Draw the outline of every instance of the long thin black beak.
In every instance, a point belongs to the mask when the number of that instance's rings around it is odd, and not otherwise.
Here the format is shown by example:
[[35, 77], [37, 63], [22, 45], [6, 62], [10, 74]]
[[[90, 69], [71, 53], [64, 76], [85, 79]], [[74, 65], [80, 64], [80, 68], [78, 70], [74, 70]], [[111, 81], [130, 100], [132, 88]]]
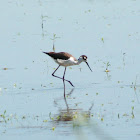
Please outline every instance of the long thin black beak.
[[92, 73], [92, 71], [87, 61], [86, 63], [87, 65], [91, 71]]

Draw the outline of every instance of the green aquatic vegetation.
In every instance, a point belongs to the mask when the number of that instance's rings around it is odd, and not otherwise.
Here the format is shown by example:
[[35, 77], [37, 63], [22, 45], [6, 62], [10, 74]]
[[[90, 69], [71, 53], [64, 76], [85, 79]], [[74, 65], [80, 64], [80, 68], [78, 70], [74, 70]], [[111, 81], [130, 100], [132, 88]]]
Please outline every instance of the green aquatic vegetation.
[[104, 121], [104, 118], [101, 118], [101, 121]]
[[123, 116], [130, 116], [126, 113], [124, 113]]
[[53, 42], [53, 50], [55, 53], [55, 47]]
[[135, 117], [133, 111], [132, 111], [131, 115], [132, 113], [132, 119], [136, 118]]
[[8, 70], [8, 68], [3, 68], [3, 70]]
[[22, 34], [19, 32], [16, 34], [19, 36]]
[[104, 44], [104, 38], [102, 36], [101, 40]]
[[61, 18], [57, 19], [60, 21], [63, 19]]
[[14, 87], [17, 87], [16, 83], [15, 85], [14, 83]]
[[57, 120], [60, 120], [60, 116], [57, 116]]
[[53, 50], [55, 53], [55, 47], [54, 43], [56, 40], [57, 39], [61, 37], [57, 37], [56, 34], [53, 34], [53, 38], [49, 38], [52, 40], [53, 40]]
[[53, 116], [51, 119], [52, 120], [54, 120]]
[[134, 86], [134, 90], [136, 90], [137, 82], [137, 76], [138, 78], [137, 74], [136, 77]]
[[42, 33], [42, 37], [47, 36], [47, 31], [44, 31], [44, 22], [47, 20], [45, 19], [50, 17], [41, 15], [41, 23]]
[[54, 121], [54, 119], [51, 115], [51, 111], [49, 114], [50, 119], [53, 121]]
[[118, 114], [118, 120], [120, 117], [119, 112]]
[[52, 127], [53, 132], [54, 131], [56, 127]]
[[45, 121], [45, 123], [49, 121], [47, 120], [43, 120], [44, 123]]
[[136, 100], [132, 100], [133, 104], [135, 101]]
[[0, 115], [2, 118], [5, 118], [6, 110], [5, 110], [3, 114]]
[[110, 72], [108, 69], [109, 65], [110, 66], [112, 65], [108, 62], [106, 63], [104, 64], [106, 64], [106, 68], [105, 72]]
[[132, 111], [131, 114], [132, 116], [131, 115], [132, 119], [135, 118], [134, 111], [134, 106], [131, 107]]
[[44, 22], [47, 21], [45, 19], [50, 17], [42, 15], [41, 16], [41, 22], [42, 20], [41, 27], [43, 31], [44, 26]]
[[125, 66], [125, 57], [126, 53], [123, 53], [123, 66]]
[[91, 12], [90, 8], [89, 10], [86, 10], [85, 13], [87, 13]]
[[[5, 122], [6, 124], [7, 120], [6, 115], [6, 109], [3, 114], [0, 114], [0, 119], [1, 117], [0, 122]], [[1, 121], [1, 119], [2, 119], [2, 120]], [[9, 120], [9, 119], [8, 118], [8, 120]]]
[[73, 127], [79, 127], [84, 125], [88, 125], [90, 116], [92, 116], [88, 113], [90, 112], [75, 112], [73, 115]]
[[61, 37], [57, 37], [56, 34], [53, 34], [53, 38], [49, 38], [52, 40], [53, 40], [53, 42], [57, 39]]
[[73, 128], [78, 127], [80, 127], [80, 124], [76, 123], [73, 123]]
[[96, 94], [97, 95], [99, 95], [98, 91]]
[[130, 87], [131, 88], [133, 88], [133, 81]]
[[132, 114], [132, 119], [135, 118], [134, 114]]
[[42, 14], [41, 17], [42, 22], [41, 26], [43, 30], [44, 25], [43, 21], [44, 23], [44, 16]]
[[[55, 116], [55, 117], [51, 117], [51, 114], [50, 117], [51, 120], [56, 122], [59, 121], [64, 121], [62, 122], [68, 121], [72, 121], [74, 125], [78, 123], [80, 122], [78, 121], [86, 120], [87, 121], [90, 117], [90, 113], [88, 111], [86, 112], [78, 110], [76, 110], [70, 109], [72, 110], [67, 109], [69, 110], [64, 110], [60, 111], [59, 115]], [[81, 125], [83, 124], [78, 124]], [[51, 119], [53, 118], [53, 120]], [[83, 123], [85, 123], [84, 121]]]
[[22, 119], [26, 119], [26, 116], [22, 116]]
[[133, 88], [135, 92], [137, 88], [137, 79], [138, 75], [137, 74], [134, 82], [133, 81], [130, 87], [131, 88]]

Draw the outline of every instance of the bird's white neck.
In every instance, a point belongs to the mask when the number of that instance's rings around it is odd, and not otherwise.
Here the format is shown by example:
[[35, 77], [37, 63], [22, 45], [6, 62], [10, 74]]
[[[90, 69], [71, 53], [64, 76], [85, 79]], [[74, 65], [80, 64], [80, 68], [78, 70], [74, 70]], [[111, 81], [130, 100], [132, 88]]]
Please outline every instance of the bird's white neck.
[[83, 63], [83, 59], [81, 58], [79, 58], [76, 64], [77, 65], [79, 65], [82, 61]]

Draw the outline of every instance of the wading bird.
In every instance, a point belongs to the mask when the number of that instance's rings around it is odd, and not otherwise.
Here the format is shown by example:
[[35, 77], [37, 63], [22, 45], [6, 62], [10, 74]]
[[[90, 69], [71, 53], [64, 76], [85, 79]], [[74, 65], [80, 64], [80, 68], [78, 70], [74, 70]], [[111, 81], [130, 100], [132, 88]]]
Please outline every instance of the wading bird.
[[[83, 55], [80, 56], [78, 60], [73, 56], [70, 54], [66, 52], [57, 52], [59, 53], [51, 52], [42, 52], [48, 55], [52, 58], [53, 58], [55, 62], [59, 65], [56, 69], [52, 74], [52, 76], [53, 76], [55, 77], [63, 80], [64, 88], [64, 98], [65, 96], [65, 81], [69, 82], [71, 85], [71, 86], [75, 87], [74, 86], [71, 82], [71, 81], [65, 79], [65, 75], [67, 66], [78, 65], [82, 62], [85, 62], [91, 71], [92, 71], [87, 61], [87, 56]], [[64, 66], [65, 67], [64, 71], [63, 78], [62, 78], [58, 76], [54, 75], [56, 71], [57, 71], [60, 66]]]

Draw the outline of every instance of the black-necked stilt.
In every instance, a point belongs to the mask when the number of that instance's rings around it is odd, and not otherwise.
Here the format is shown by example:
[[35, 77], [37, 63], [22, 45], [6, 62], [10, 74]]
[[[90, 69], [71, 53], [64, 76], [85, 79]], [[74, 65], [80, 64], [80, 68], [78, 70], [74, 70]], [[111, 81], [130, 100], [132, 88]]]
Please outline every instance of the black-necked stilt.
[[[87, 61], [87, 56], [83, 55], [80, 56], [78, 60], [70, 54], [66, 52], [61, 52], [57, 53], [53, 52], [42, 52], [48, 55], [52, 58], [53, 58], [56, 63], [60, 65], [56, 68], [56, 70], [52, 73], [52, 77], [53, 76], [55, 77], [63, 80], [64, 88], [64, 98], [65, 96], [65, 81], [69, 82], [71, 85], [71, 86], [75, 87], [74, 86], [69, 80], [64, 79], [67, 66], [78, 65], [82, 62], [85, 62], [91, 71], [92, 71]], [[63, 76], [63, 78], [59, 77], [53, 74], [58, 70], [58, 69], [60, 66], [64, 66], [65, 68]]]

